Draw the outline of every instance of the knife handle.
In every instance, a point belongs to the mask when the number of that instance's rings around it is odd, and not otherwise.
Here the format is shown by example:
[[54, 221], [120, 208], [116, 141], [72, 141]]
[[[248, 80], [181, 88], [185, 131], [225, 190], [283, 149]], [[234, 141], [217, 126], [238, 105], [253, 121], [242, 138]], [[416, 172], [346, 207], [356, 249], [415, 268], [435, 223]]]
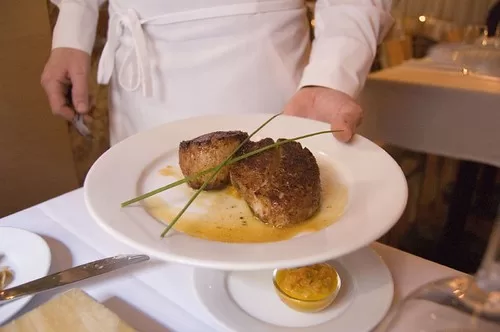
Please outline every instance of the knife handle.
[[119, 269], [130, 265], [149, 260], [149, 256], [145, 255], [117, 255], [119, 256], [110, 257], [81, 265], [65, 270], [4, 290], [0, 290], [0, 304], [22, 297], [35, 294], [83, 280]]

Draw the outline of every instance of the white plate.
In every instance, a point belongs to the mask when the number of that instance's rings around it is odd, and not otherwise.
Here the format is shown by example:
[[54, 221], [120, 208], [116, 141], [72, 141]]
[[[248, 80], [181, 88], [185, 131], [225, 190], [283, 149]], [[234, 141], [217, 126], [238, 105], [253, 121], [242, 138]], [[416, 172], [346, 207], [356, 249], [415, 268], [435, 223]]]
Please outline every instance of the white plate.
[[[46, 276], [49, 271], [51, 263], [51, 252], [46, 242], [39, 236], [33, 233], [20, 229], [8, 227], [0, 227], [0, 266], [8, 266], [14, 273], [14, 278], [12, 283], [6, 287], [9, 288]], [[28, 296], [0, 306], [0, 325], [1, 325], [22, 309], [34, 296]]]
[[[194, 138], [202, 134], [218, 130], [240, 130], [252, 132], [269, 118], [269, 114], [250, 114], [200, 117], [169, 123], [133, 136], [112, 147], [99, 158], [88, 173], [84, 186], [85, 200], [90, 213], [99, 225], [114, 237], [143, 252], [163, 260], [202, 267], [226, 270], [251, 270], [302, 265], [336, 258], [370, 244], [384, 234], [397, 222], [405, 207], [407, 199], [407, 183], [400, 167], [382, 148], [362, 137], [356, 136], [351, 144], [343, 144], [334, 139], [330, 133], [305, 139], [300, 142], [312, 151], [322, 163], [335, 170], [338, 178], [348, 189], [348, 202], [341, 219], [323, 230], [283, 241], [253, 244], [234, 244], [205, 240], [174, 231], [163, 238], [159, 237], [165, 226], [158, 222], [139, 204], [121, 209], [121, 203], [142, 193], [171, 182], [157, 173], [164, 166], [178, 164], [178, 145], [180, 141]], [[256, 137], [289, 138], [330, 129], [328, 124], [295, 117], [281, 116], [270, 122]], [[167, 201], [176, 199], [174, 189], [160, 194]]]
[[329, 263], [338, 268], [342, 283], [342, 287], [337, 298], [332, 305], [323, 312], [308, 314], [294, 311], [281, 302], [273, 287], [272, 278], [272, 270], [264, 270], [249, 272], [227, 272], [205, 269], [196, 269], [194, 276], [195, 288], [199, 299], [209, 312], [222, 327], [230, 331], [248, 331], [271, 332], [291, 331], [312, 332], [328, 331], [357, 332], [371, 331], [386, 314], [392, 302], [394, 289], [390, 272], [380, 257], [367, 247]]

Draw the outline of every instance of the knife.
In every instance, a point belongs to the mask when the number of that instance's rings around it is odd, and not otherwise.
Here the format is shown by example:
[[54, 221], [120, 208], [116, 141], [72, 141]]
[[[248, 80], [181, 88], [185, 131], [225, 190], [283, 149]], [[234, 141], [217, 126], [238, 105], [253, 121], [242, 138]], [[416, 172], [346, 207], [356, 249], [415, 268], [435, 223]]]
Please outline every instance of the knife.
[[149, 260], [149, 256], [145, 255], [117, 255], [119, 256], [110, 257], [81, 265], [62, 271], [34, 280], [24, 284], [0, 291], [0, 305], [22, 297], [36, 294], [45, 291], [73, 283], [110, 272], [115, 270], [141, 262]]
[[[75, 115], [71, 122], [71, 123], [80, 135], [89, 140], [92, 140], [93, 138], [92, 134], [90, 130], [85, 123], [83, 115], [78, 113], [75, 110]], [[72, 89], [73, 89], [72, 85], [69, 85], [65, 95], [66, 101], [67, 106], [73, 109], [74, 110], [75, 108], [72, 97]]]
[[90, 130], [85, 123], [83, 115], [77, 113], [71, 122], [80, 135], [89, 140], [92, 140], [93, 138], [92, 134]]

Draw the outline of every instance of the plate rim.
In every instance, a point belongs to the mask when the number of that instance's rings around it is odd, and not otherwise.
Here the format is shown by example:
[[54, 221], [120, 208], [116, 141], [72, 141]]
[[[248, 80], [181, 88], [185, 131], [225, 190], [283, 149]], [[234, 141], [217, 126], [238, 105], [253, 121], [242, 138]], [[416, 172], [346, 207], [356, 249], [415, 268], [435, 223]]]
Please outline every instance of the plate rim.
[[[391, 271], [382, 256], [373, 248], [371, 244], [354, 252], [351, 254], [358, 253], [365, 256], [368, 255], [376, 261], [378, 262], [379, 271], [387, 276], [390, 285], [387, 291], [388, 298], [383, 308], [380, 313], [380, 317], [366, 329], [366, 332], [371, 331], [379, 325], [390, 310], [393, 304], [395, 297], [395, 282]], [[227, 271], [215, 270], [200, 268], [195, 268], [193, 272], [193, 286], [195, 295], [200, 304], [203, 306], [214, 322], [227, 331], [238, 332], [219, 319], [219, 317], [214, 314], [200, 294], [198, 280], [203, 278], [202, 276], [209, 270], [209, 273], [213, 273], [222, 274], [222, 279], [226, 280], [229, 273], [239, 271]], [[302, 327], [297, 327], [277, 326], [268, 322], [261, 321], [257, 318], [252, 316], [241, 308], [238, 305], [234, 300], [230, 300], [232, 304], [237, 307], [245, 314], [253, 319], [280, 329], [284, 328], [297, 331]], [[330, 322], [335, 320], [335, 318], [319, 325], [307, 327], [310, 328], [318, 328], [323, 327]], [[226, 283], [222, 287], [230, 299], [232, 297], [227, 287]], [[329, 261], [344, 259], [349, 255], [346, 255]], [[351, 309], [351, 303], [340, 315]], [[380, 302], [378, 301], [375, 303], [380, 307]]]
[[[52, 255], [50, 247], [45, 239], [40, 235], [34, 232], [27, 230], [23, 228], [19, 228], [10, 226], [0, 226], [0, 233], [4, 230], [12, 231], [27, 235], [37, 239], [40, 246], [37, 250], [42, 250], [46, 252], [47, 263], [44, 270], [40, 277], [48, 276], [52, 263]], [[0, 307], [0, 326], [4, 326], [4, 324], [9, 324], [11, 319], [21, 311], [36, 295], [28, 295], [13, 302], [5, 304]], [[3, 306], [14, 306], [18, 307], [11, 312], [11, 313], [4, 316], [1, 315], [1, 311]]]
[[[362, 244], [357, 243], [342, 250], [336, 248], [335, 252], [328, 250], [301, 258], [294, 258], [293, 264], [284, 259], [279, 262], [247, 262], [236, 265], [233, 261], [229, 261], [213, 259], [203, 259], [185, 256], [175, 253], [163, 251], [159, 248], [133, 239], [113, 227], [110, 222], [104, 221], [91, 203], [92, 199], [89, 187], [94, 171], [101, 160], [107, 157], [109, 150], [100, 156], [89, 171], [84, 184], [84, 195], [86, 208], [96, 223], [109, 234], [124, 243], [164, 261], [175, 262], [192, 266], [229, 270], [254, 270], [287, 267], [294, 265], [308, 264], [312, 261], [327, 260], [353, 252], [375, 241], [392, 228], [398, 221], [405, 209], [408, 201], [408, 185], [402, 169], [390, 154], [374, 142], [356, 133], [355, 138], [363, 142], [359, 144], [367, 144], [383, 156], [384, 161], [393, 165], [397, 171], [393, 178], [401, 191], [398, 207], [392, 213], [395, 220], [385, 224], [370, 236], [368, 241]], [[135, 140], [137, 136], [154, 135], [157, 131], [189, 121], [201, 121], [208, 119], [226, 117], [233, 120], [236, 115], [220, 114], [193, 117], [165, 123], [131, 136], [118, 143], [116, 146], [125, 146], [127, 142]], [[314, 120], [291, 116], [283, 115], [283, 117], [299, 119], [305, 124], [310, 123], [323, 126], [328, 124]], [[269, 118], [269, 114], [261, 113], [251, 113], [244, 116], [259, 118]]]

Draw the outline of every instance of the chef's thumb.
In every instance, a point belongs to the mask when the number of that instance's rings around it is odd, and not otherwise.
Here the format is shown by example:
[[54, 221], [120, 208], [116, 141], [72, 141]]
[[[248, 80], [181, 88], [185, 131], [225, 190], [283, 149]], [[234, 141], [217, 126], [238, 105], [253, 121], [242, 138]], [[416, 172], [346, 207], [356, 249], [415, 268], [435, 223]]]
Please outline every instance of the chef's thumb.
[[75, 108], [78, 113], [87, 113], [89, 109], [89, 101], [88, 72], [84, 69], [79, 68], [73, 70], [69, 72], [72, 85], [72, 101]]
[[353, 130], [348, 124], [342, 121], [335, 121], [331, 123], [331, 130], [334, 131], [333, 135], [334, 135], [336, 139], [344, 143], [348, 142], [352, 139], [354, 131]]
[[343, 104], [339, 111], [334, 117], [331, 122], [330, 121], [332, 130], [342, 130], [333, 134], [340, 141], [346, 143], [350, 141], [354, 135], [358, 126], [361, 124], [363, 116], [363, 111], [361, 107], [356, 102], [353, 101]]

